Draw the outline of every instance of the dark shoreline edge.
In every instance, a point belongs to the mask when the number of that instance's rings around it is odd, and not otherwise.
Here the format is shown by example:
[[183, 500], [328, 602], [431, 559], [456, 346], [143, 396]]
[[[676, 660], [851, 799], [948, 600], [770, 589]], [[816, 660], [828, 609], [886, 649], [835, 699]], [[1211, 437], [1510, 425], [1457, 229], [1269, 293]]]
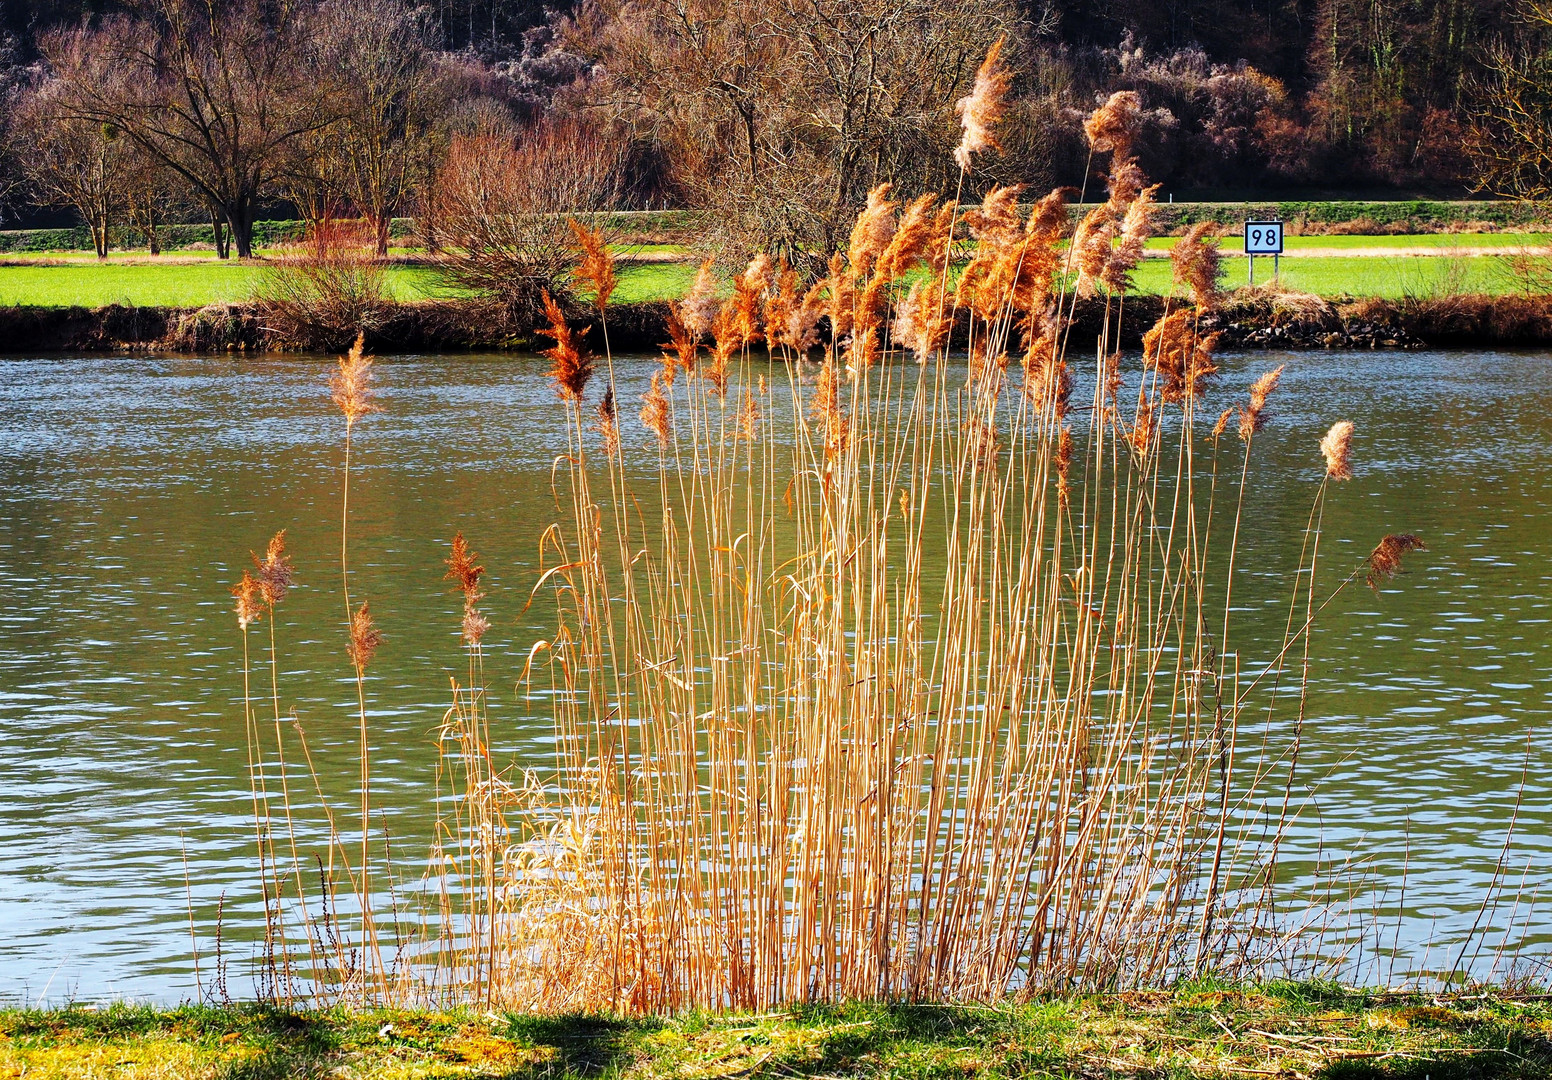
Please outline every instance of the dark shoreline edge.
[[[1356, 298], [1330, 301], [1307, 295], [1240, 290], [1203, 322], [1202, 330], [1220, 332], [1219, 348], [1312, 349], [1359, 349], [1456, 348], [1552, 345], [1552, 297], [1463, 295], [1421, 299]], [[266, 327], [260, 309], [251, 303], [208, 305], [200, 309], [121, 306], [53, 308], [12, 306], [0, 308], [0, 354], [38, 352], [209, 352], [332, 351], [345, 347], [355, 330], [322, 330], [304, 340], [287, 339]], [[479, 302], [442, 300], [394, 304], [366, 330], [366, 347], [376, 353], [495, 351], [541, 349], [546, 342], [514, 335]], [[668, 340], [666, 300], [612, 305], [608, 312], [610, 344], [619, 353], [655, 352]], [[1165, 310], [1165, 297], [1131, 295], [1108, 309], [1112, 327], [1120, 315], [1122, 348], [1134, 348]], [[1068, 341], [1069, 355], [1085, 355], [1094, 348], [1107, 313], [1105, 300], [1098, 298], [1076, 303]], [[577, 327], [589, 326], [589, 342], [601, 349], [596, 313], [576, 319]]]

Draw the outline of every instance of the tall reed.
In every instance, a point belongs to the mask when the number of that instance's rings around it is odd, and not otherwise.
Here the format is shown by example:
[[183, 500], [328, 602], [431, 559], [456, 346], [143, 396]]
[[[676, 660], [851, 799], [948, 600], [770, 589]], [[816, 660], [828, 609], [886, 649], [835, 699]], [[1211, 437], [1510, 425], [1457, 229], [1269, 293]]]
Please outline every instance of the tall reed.
[[[461, 596], [468, 667], [439, 730], [438, 825], [419, 936], [374, 983], [391, 996], [549, 1010], [669, 1011], [873, 997], [991, 1000], [1011, 992], [1155, 985], [1188, 973], [1263, 974], [1295, 957], [1308, 916], [1284, 902], [1276, 865], [1299, 750], [1274, 745], [1281, 684], [1294, 681], [1302, 721], [1311, 626], [1337, 593], [1362, 576], [1377, 584], [1419, 540], [1391, 536], [1323, 598], [1313, 582], [1326, 481], [1314, 492], [1308, 537], [1282, 641], [1248, 643], [1271, 660], [1247, 660], [1233, 621], [1241, 520], [1256, 498], [1248, 462], [1275, 403], [1279, 371], [1265, 373], [1237, 407], [1208, 410], [1217, 369], [1203, 317], [1217, 298], [1216, 250], [1197, 235], [1177, 259], [1177, 275], [1193, 301], [1174, 300], [1145, 340], [1140, 371], [1127, 371], [1117, 340], [1129, 280], [1150, 226], [1151, 194], [1131, 156], [1137, 102], [1118, 94], [1087, 125], [1097, 154], [1109, 154], [1108, 200], [1069, 235], [1062, 193], [1020, 208], [1017, 189], [995, 188], [973, 209], [875, 192], [825, 278], [806, 287], [785, 263], [756, 258], [719, 301], [708, 268], [670, 323], [672, 339], [639, 409], [659, 456], [649, 490], [630, 481], [612, 372], [596, 408], [587, 405], [594, 360], [548, 296], [551, 373], [569, 433], [556, 484], [562, 520], [544, 531], [534, 592], [557, 606], [555, 632], [531, 648], [520, 683], [554, 723], [554, 767], [521, 772], [497, 761], [486, 708], [480, 563], [460, 534], [447, 563]], [[355, 664], [361, 705], [362, 947], [372, 956], [366, 653]], [[1105, 294], [1106, 325], [1093, 358], [1069, 356], [1067, 334], [1075, 291]], [[962, 164], [994, 142], [995, 102], [967, 102]], [[605, 246], [579, 229], [601, 313], [614, 272]], [[1345, 478], [1352, 428], [1336, 426], [1323, 445], [1329, 479]], [[365, 373], [359, 346], [341, 365], [341, 387]], [[956, 276], [949, 271], [961, 221], [970, 241]], [[976, 93], [1000, 94], [994, 55]], [[949, 351], [961, 333], [967, 364]]]

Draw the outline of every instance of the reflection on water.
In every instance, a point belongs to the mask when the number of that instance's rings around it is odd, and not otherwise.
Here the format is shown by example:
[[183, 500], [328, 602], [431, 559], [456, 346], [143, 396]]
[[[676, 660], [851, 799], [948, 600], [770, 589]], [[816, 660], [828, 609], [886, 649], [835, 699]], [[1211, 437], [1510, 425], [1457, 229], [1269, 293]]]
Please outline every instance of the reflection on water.
[[[91, 358], [0, 361], [0, 994], [51, 998], [127, 994], [173, 1001], [193, 993], [188, 896], [208, 958], [218, 906], [228, 953], [250, 956], [258, 900], [251, 882], [251, 815], [241, 712], [241, 645], [226, 589], [274, 531], [286, 527], [300, 582], [279, 621], [283, 708], [302, 718], [326, 783], [343, 800], [351, 793], [354, 691], [343, 650], [337, 559], [341, 423], [324, 390], [324, 360]], [[1328, 501], [1324, 562], [1333, 581], [1387, 531], [1421, 532], [1430, 546], [1381, 597], [1350, 588], [1319, 624], [1301, 777], [1318, 797], [1295, 831], [1291, 867], [1366, 857], [1376, 889], [1361, 902], [1381, 915], [1370, 931], [1403, 946], [1404, 964], [1448, 965], [1495, 874], [1507, 882], [1506, 901], [1479, 921], [1542, 945], [1552, 940], [1552, 917], [1512, 907], [1515, 889], [1552, 871], [1552, 629], [1552, 354], [1333, 354], [1229, 356], [1219, 393], [1226, 403], [1266, 366], [1287, 362], [1274, 422], [1259, 439], [1243, 539], [1244, 573], [1269, 604], [1242, 613], [1241, 640], [1286, 618], [1286, 587], [1321, 464], [1315, 445], [1334, 418], [1354, 420], [1357, 476]], [[359, 426], [352, 497], [353, 593], [368, 599], [388, 637], [370, 674], [377, 793], [401, 852], [419, 851], [430, 813], [431, 734], [446, 708], [448, 675], [463, 666], [457, 643], [458, 602], [441, 580], [448, 537], [465, 530], [490, 570], [492, 718], [517, 756], [543, 765], [549, 724], [529, 714], [513, 687], [529, 645], [548, 630], [542, 611], [522, 607], [534, 580], [539, 532], [555, 515], [549, 469], [563, 441], [563, 417], [535, 359], [505, 356], [386, 359], [378, 363], [385, 411]], [[645, 387], [647, 361], [617, 363], [625, 400]], [[1499, 873], [1506, 828], [1518, 802], [1518, 827]], [[234, 967], [232, 993], [251, 992]]]

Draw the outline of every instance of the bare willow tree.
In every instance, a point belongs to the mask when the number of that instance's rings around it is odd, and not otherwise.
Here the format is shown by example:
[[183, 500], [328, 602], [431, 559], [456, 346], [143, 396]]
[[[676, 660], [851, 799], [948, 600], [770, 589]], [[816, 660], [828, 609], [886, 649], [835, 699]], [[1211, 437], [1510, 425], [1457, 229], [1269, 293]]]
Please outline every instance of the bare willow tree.
[[1513, 33], [1492, 43], [1486, 56], [1489, 73], [1480, 88], [1473, 126], [1472, 153], [1478, 168], [1478, 180], [1483, 189], [1512, 197], [1530, 199], [1552, 199], [1552, 0], [1521, 0], [1516, 9], [1516, 23]]
[[837, 248], [869, 189], [885, 180], [908, 192], [952, 188], [956, 180], [947, 152], [958, 137], [952, 103], [967, 90], [986, 48], [1015, 21], [1014, 7], [1004, 0], [973, 0], [949, 5], [923, 0], [604, 0], [596, 15], [577, 24], [577, 40], [593, 39], [606, 76], [590, 91], [595, 105], [604, 105], [667, 148], [679, 180], [747, 248], [773, 248], [797, 259], [820, 257]]
[[518, 132], [494, 124], [472, 134], [454, 136], [425, 200], [443, 252], [441, 271], [452, 285], [500, 302], [516, 330], [529, 330], [542, 316], [542, 294], [547, 291], [561, 301], [568, 299], [577, 253], [568, 218], [587, 218], [615, 207], [623, 187], [627, 151], [618, 137], [573, 121], [548, 121]]
[[[311, 49], [316, 10], [298, 0], [148, 0], [139, 18], [115, 18], [99, 26], [44, 35], [39, 46], [65, 86], [69, 114], [81, 120], [113, 125], [186, 180], [229, 229], [238, 257], [251, 257], [253, 225], [262, 194], [275, 175], [286, 144], [331, 122], [327, 96], [319, 93]], [[110, 83], [80, 77], [89, 64], [106, 64], [121, 75]]]

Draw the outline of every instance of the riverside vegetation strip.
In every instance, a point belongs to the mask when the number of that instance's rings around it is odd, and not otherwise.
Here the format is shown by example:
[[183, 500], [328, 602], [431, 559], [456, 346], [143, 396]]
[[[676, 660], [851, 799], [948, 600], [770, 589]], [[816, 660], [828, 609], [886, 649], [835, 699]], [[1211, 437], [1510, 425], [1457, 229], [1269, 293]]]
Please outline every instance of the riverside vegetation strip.
[[[1324, 297], [1367, 296], [1386, 298], [1450, 290], [1495, 295], [1514, 291], [1519, 287], [1502, 251], [1546, 243], [1546, 234], [1466, 234], [1291, 236], [1281, 270], [1285, 286]], [[244, 301], [252, 297], [266, 270], [264, 262], [230, 262], [188, 253], [153, 258], [128, 254], [100, 262], [81, 252], [61, 252], [48, 256], [17, 257], [0, 264], [0, 304], [43, 307], [99, 307], [112, 304], [180, 308]], [[686, 294], [695, 276], [694, 262], [686, 260], [621, 265], [618, 301], [627, 302], [678, 299]], [[440, 282], [434, 267], [414, 261], [413, 251], [387, 268], [387, 283], [391, 298], [403, 302], [456, 295]], [[1162, 257], [1177, 238], [1159, 237], [1148, 241], [1148, 257], [1137, 269], [1135, 287], [1141, 293], [1160, 294], [1170, 291], [1169, 265]], [[1245, 281], [1248, 267], [1233, 236], [1222, 239], [1226, 280], [1232, 285]], [[671, 245], [651, 245], [631, 250], [661, 258], [682, 253]], [[1257, 270], [1258, 282], [1271, 278], [1271, 259], [1263, 259]]]
[[1166, 991], [1040, 999], [1029, 1003], [977, 1006], [854, 1003], [835, 1007], [798, 1007], [774, 1013], [627, 1020], [600, 1016], [537, 1017], [474, 1011], [287, 1011], [254, 1006], [157, 1008], [131, 1005], [0, 1012], [0, 1076], [69, 1079], [99, 1076], [204, 1078], [349, 1076], [363, 1078], [542, 1077], [546, 1080], [720, 1080], [724, 1078], [856, 1078], [1147, 1077], [1170, 1078], [1244, 1076], [1516, 1080], [1552, 1075], [1552, 1006], [1545, 995], [1488, 991], [1439, 996], [1349, 990], [1328, 983], [1214, 984], [1209, 980]]

